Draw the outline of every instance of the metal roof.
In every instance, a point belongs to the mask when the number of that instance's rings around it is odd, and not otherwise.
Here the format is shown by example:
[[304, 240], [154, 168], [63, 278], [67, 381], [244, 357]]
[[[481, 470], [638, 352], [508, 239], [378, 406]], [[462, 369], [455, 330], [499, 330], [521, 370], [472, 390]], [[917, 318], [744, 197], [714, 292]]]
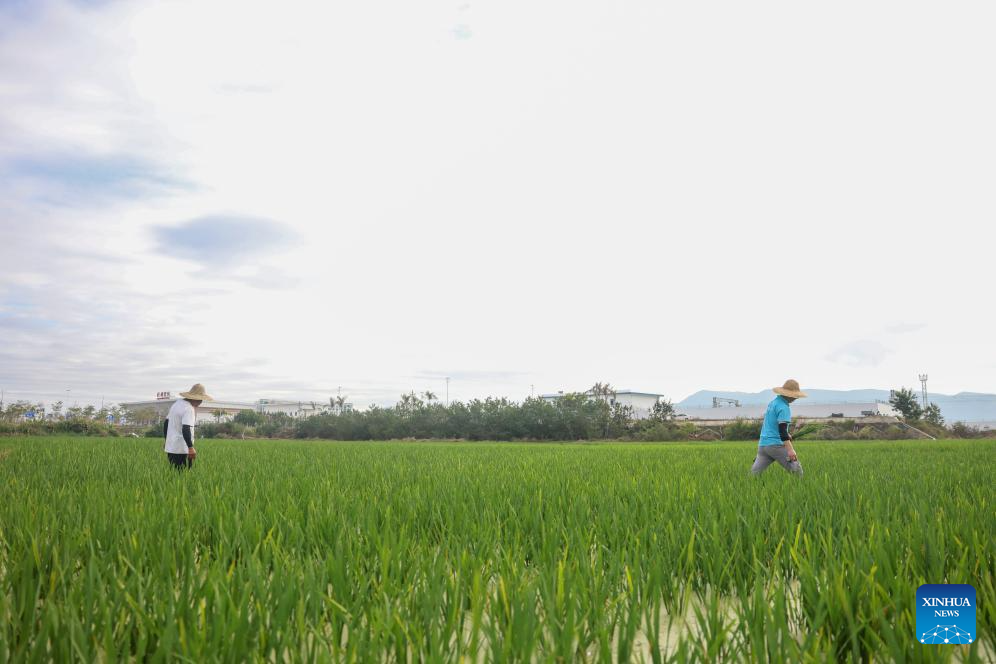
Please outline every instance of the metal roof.
[[[256, 405], [254, 403], [223, 401], [203, 401], [200, 408], [206, 410], [222, 408], [233, 409], [255, 409]], [[130, 402], [122, 402], [118, 405], [124, 408], [133, 407], [154, 407], [171, 406], [178, 399], [155, 399], [151, 400]]]
[[[850, 419], [857, 419], [868, 416], [869, 412], [877, 416], [893, 416], [897, 414], [891, 406], [878, 402], [856, 403], [804, 404], [794, 403], [791, 407], [792, 417], [803, 418], [828, 418], [836, 415]], [[711, 420], [762, 419], [766, 411], [766, 405], [748, 405], [740, 407], [714, 407], [676, 408], [677, 413], [690, 419]]]

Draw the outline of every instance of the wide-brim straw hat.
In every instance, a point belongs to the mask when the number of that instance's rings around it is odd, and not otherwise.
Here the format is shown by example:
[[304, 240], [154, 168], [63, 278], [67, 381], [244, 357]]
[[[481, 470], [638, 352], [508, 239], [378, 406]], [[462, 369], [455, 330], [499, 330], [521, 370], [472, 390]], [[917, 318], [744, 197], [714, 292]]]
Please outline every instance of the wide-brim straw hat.
[[772, 390], [777, 394], [787, 397], [794, 398], [802, 398], [807, 397], [807, 394], [801, 391], [798, 381], [789, 378], [782, 387], [776, 387]]
[[190, 391], [180, 393], [180, 397], [186, 399], [204, 401], [214, 401], [213, 397], [207, 394], [204, 386], [198, 383], [193, 385]]

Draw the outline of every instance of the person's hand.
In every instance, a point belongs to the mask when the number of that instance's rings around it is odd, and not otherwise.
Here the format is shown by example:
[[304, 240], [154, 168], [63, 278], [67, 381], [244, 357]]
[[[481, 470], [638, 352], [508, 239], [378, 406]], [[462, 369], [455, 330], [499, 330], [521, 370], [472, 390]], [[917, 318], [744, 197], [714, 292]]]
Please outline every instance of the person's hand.
[[197, 455], [197, 453], [194, 447], [189, 447], [188, 450], [188, 458], [191, 460], [195, 459]]
[[794, 462], [798, 461], [798, 457], [794, 449], [790, 448], [788, 451], [788, 460], [792, 462]]

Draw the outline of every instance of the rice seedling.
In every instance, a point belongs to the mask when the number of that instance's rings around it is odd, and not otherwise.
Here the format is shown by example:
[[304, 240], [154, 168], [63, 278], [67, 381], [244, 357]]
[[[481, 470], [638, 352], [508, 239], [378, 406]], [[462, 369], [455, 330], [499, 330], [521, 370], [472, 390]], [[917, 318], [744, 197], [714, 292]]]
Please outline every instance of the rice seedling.
[[[996, 652], [996, 514], [993, 499], [994, 441], [815, 443], [799, 446], [807, 471], [802, 480], [777, 471], [750, 478], [751, 444], [623, 444], [347, 443], [307, 441], [202, 441], [194, 470], [180, 474], [168, 468], [157, 441], [83, 438], [7, 438], [0, 456], [0, 662], [45, 661], [491, 661], [984, 661]], [[916, 587], [925, 583], [970, 583], [978, 589], [978, 640], [969, 646], [923, 646], [914, 639]]]

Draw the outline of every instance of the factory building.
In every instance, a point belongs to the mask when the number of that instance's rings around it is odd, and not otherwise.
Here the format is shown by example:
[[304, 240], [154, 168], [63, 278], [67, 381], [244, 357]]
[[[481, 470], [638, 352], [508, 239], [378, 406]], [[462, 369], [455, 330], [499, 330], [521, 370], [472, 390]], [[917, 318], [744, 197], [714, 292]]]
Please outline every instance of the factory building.
[[[306, 417], [330, 410], [327, 404], [322, 402], [295, 400], [261, 399], [254, 402], [225, 401], [221, 400], [205, 402], [197, 409], [198, 420], [208, 422], [223, 422], [230, 421], [240, 412], [246, 411], [271, 414], [282, 413], [295, 418]], [[159, 392], [154, 400], [126, 402], [120, 404], [130, 422], [138, 424], [150, 424], [164, 419], [169, 409], [178, 397], [169, 392]], [[341, 406], [342, 411], [352, 410], [352, 403]]]

